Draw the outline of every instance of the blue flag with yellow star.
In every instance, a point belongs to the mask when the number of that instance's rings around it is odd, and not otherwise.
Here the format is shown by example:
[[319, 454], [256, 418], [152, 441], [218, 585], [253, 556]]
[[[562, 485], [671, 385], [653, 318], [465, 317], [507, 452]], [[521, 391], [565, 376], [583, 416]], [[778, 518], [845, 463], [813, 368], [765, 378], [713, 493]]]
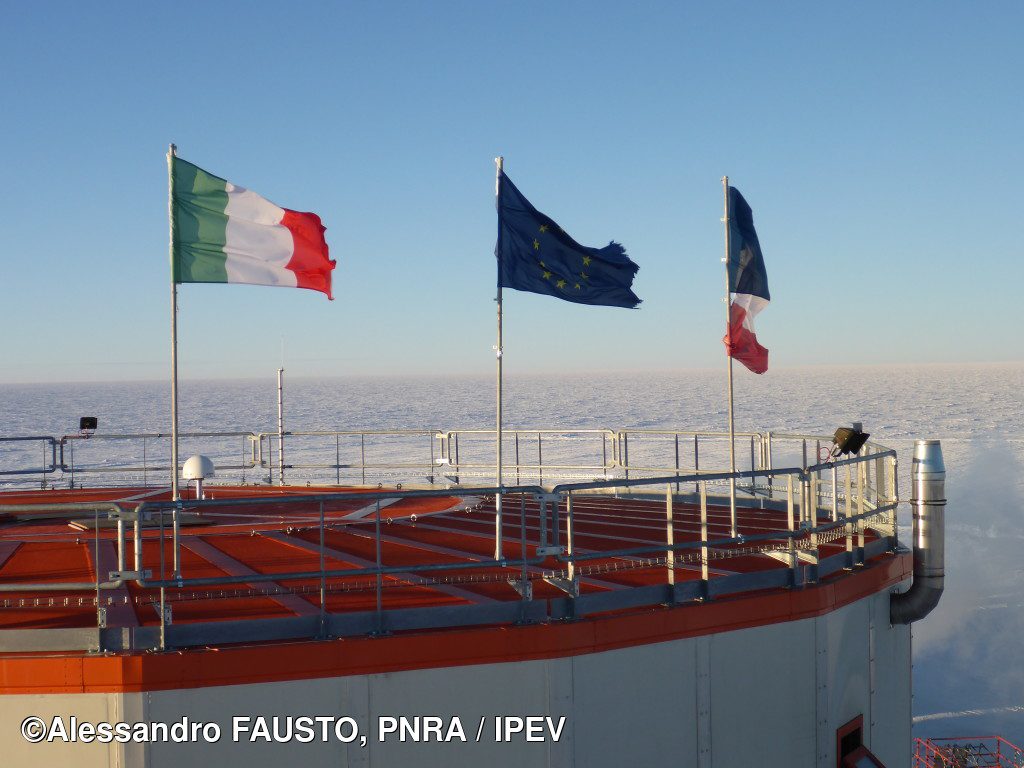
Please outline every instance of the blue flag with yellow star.
[[504, 173], [500, 170], [497, 200], [498, 220], [498, 236], [495, 252], [498, 263], [498, 284], [502, 287], [549, 295], [577, 303], [634, 308], [642, 301], [633, 293], [631, 286], [638, 267], [627, 255], [622, 245], [612, 242], [603, 248], [593, 248], [580, 245], [559, 227], [551, 218], [536, 210]]

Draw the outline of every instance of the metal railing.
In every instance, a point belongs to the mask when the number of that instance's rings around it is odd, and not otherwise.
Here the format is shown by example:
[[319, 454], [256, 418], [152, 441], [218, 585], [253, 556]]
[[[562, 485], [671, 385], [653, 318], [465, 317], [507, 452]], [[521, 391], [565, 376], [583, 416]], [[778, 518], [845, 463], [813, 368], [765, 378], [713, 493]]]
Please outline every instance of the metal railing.
[[[520, 558], [469, 557], [463, 562], [442, 561], [409, 565], [388, 565], [383, 558], [382, 509], [393, 500], [453, 496], [448, 489], [380, 490], [289, 496], [287, 502], [300, 516], [288, 521], [317, 540], [304, 539], [320, 564], [316, 569], [208, 577], [190, 575], [181, 558], [183, 515], [282, 503], [281, 497], [164, 501], [143, 500], [131, 510], [114, 503], [0, 505], [0, 515], [46, 514], [92, 522], [91, 550], [94, 578], [91, 582], [0, 582], [0, 608], [95, 608], [95, 628], [0, 630], [0, 651], [160, 649], [209, 643], [338, 636], [431, 627], [555, 620], [636, 606], [713, 599], [725, 594], [781, 587], [799, 587], [897, 548], [897, 465], [895, 452], [875, 446], [864, 455], [806, 466], [752, 469], [736, 473], [705, 471], [565, 483], [547, 487], [535, 484], [459, 488], [477, 495], [506, 494], [506, 520], [512, 524], [518, 494]], [[664, 542], [588, 552], [577, 549], [574, 503], [613, 495], [652, 498], [665, 502]], [[172, 606], [199, 599], [316, 595], [318, 608], [290, 618], [174, 622]], [[373, 507], [375, 561], [357, 567], [327, 568], [326, 535], [337, 523], [325, 518], [325, 504], [358, 500]], [[505, 582], [519, 593], [520, 600], [413, 608], [388, 607], [388, 594], [396, 587], [467, 584], [482, 580]], [[713, 489], [726, 486], [732, 478], [746, 491], [741, 507], [784, 511], [785, 528], [750, 534], [732, 527], [728, 536], [709, 536], [709, 506], [727, 501]], [[578, 579], [608, 569], [612, 560], [616, 569], [655, 569], [664, 575], [650, 585], [581, 594]], [[109, 626], [108, 613], [129, 597], [127, 583], [159, 593], [131, 598], [157, 611], [160, 626]], [[712, 562], [757, 553], [782, 561], [787, 567], [712, 576]], [[700, 538], [676, 543], [674, 501], [693, 503], [699, 507]], [[328, 610], [328, 594], [353, 591], [373, 597], [372, 609], [334, 613]], [[533, 584], [538, 578], [559, 588], [564, 598], [533, 601]], [[701, 567], [701, 579], [676, 581], [676, 569], [692, 565]], [[536, 534], [527, 535], [526, 503], [537, 504]], [[159, 565], [154, 574], [143, 568], [145, 551], [159, 550]], [[838, 553], [821, 559], [818, 545], [843, 542]], [[116, 528], [113, 544], [99, 533], [103, 522]], [[878, 533], [868, 541], [868, 527]]]
[[916, 738], [914, 744], [913, 768], [1024, 768], [1024, 750], [998, 736], [974, 736], [969, 737], [931, 738], [926, 739]]
[[[0, 464], [0, 476], [19, 476], [38, 475], [42, 477], [44, 483], [46, 475], [56, 472], [61, 468], [57, 458], [57, 452], [60, 441], [50, 436], [20, 436], [16, 437], [0, 437], [0, 452], [10, 452], [12, 447], [20, 448], [20, 461], [31, 461], [37, 450], [41, 451], [40, 463], [36, 465], [11, 467]], [[35, 447], [36, 442], [39, 446]]]
[[[494, 480], [495, 431], [468, 429], [448, 430], [421, 429], [417, 430], [355, 430], [276, 432], [245, 431], [181, 433], [181, 456], [199, 452], [213, 459], [220, 479], [246, 484], [283, 483], [285, 474], [291, 483], [460, 485], [465, 481]], [[503, 430], [503, 483], [543, 485], [558, 480], [592, 480], [714, 473], [730, 469], [727, 432], [636, 429], [563, 429], [539, 428]], [[18, 437], [0, 437], [0, 481], [6, 486], [73, 487], [101, 477], [104, 485], [164, 485], [170, 472], [170, 434], [141, 433]], [[752, 472], [768, 470], [777, 465], [808, 467], [820, 461], [830, 439], [809, 435], [737, 432], [737, 467]], [[763, 493], [770, 498], [786, 490], [762, 481], [745, 489], [751, 493]], [[286, 440], [288, 463], [279, 461]], [[883, 449], [875, 443], [867, 444], [868, 453]], [[877, 484], [876, 476], [865, 478], [869, 488]]]

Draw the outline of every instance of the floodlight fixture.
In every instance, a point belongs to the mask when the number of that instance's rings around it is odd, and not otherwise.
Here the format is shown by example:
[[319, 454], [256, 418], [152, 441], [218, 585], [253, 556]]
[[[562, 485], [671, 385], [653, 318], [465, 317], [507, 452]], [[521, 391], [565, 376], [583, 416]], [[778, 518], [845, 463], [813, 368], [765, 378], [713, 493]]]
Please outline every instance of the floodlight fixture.
[[863, 424], [855, 421], [851, 427], [840, 427], [834, 432], [833, 445], [830, 454], [833, 457], [849, 454], [856, 455], [865, 444], [870, 435], [863, 431]]

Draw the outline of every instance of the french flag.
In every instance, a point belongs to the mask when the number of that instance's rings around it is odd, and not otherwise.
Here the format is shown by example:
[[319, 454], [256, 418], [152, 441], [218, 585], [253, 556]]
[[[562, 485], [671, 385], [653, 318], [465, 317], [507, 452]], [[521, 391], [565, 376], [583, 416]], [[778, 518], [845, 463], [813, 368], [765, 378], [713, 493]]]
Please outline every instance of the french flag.
[[731, 294], [730, 317], [727, 333], [723, 340], [728, 355], [741, 362], [751, 371], [758, 374], [766, 373], [768, 366], [768, 350], [758, 342], [754, 328], [754, 318], [768, 305], [770, 298], [766, 271], [762, 253], [754, 226], [751, 208], [738, 190], [730, 186], [728, 190], [730, 240], [728, 262], [729, 288]]

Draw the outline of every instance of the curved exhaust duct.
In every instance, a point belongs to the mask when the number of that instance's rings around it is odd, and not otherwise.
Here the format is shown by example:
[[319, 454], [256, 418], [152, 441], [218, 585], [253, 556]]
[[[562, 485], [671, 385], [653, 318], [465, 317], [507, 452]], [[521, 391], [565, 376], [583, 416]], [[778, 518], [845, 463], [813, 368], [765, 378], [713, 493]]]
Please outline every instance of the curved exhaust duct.
[[909, 624], [927, 616], [938, 604], [944, 588], [944, 513], [946, 504], [945, 489], [945, 470], [940, 440], [917, 440], [915, 446], [912, 466], [913, 550], [913, 584], [907, 592], [891, 594], [890, 624]]

